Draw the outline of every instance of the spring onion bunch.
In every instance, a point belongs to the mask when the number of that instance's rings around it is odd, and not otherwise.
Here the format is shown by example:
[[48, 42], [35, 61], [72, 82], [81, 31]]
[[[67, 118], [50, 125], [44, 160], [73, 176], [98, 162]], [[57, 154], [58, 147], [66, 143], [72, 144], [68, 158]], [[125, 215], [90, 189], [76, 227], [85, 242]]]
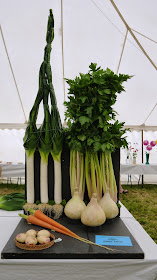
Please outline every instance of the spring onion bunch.
[[[108, 188], [109, 188], [112, 198], [115, 199], [117, 190], [113, 168], [111, 154], [117, 148], [123, 145], [126, 145], [125, 137], [122, 137], [126, 130], [122, 130], [123, 124], [115, 120], [116, 114], [112, 107], [116, 101], [118, 93], [124, 92], [123, 82], [128, 80], [130, 76], [121, 74], [116, 75], [109, 69], [103, 70], [92, 62], [89, 68], [89, 72], [86, 74], [81, 74], [73, 80], [67, 79], [66, 80], [69, 85], [69, 90], [68, 95], [69, 101], [65, 102], [65, 105], [67, 109], [65, 115], [67, 121], [68, 127], [66, 130], [67, 141], [71, 150], [70, 155], [70, 162], [74, 161], [74, 154], [81, 153], [84, 155], [85, 161], [85, 167], [84, 169], [89, 199], [90, 199], [95, 192], [99, 201]], [[70, 169], [71, 189], [77, 184], [76, 181], [77, 168], [72, 165]]]

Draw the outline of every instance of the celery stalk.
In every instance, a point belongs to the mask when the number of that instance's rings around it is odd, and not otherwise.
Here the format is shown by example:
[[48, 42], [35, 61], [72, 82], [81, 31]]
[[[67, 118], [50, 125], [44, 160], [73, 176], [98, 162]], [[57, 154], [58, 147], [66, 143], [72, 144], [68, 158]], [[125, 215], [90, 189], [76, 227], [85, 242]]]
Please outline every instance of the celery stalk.
[[111, 154], [109, 154], [108, 157], [109, 166], [110, 180], [110, 194], [112, 199], [116, 202], [117, 202], [117, 188], [115, 179], [113, 167]]
[[89, 153], [90, 152], [86, 151], [85, 160], [85, 172], [86, 176], [85, 179], [86, 177], [86, 182], [87, 186], [88, 194], [89, 199], [91, 199], [92, 195], [92, 191], [91, 187], [92, 189], [90, 176], [89, 169], [90, 169], [89, 162]]

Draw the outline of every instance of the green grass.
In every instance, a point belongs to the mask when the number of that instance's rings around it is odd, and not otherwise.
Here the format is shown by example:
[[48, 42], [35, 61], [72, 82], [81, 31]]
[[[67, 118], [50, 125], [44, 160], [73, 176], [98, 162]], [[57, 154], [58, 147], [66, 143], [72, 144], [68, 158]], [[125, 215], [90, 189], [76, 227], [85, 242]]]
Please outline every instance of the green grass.
[[26, 192], [25, 191], [25, 185], [11, 184], [0, 184], [0, 196], [15, 192], [22, 193]]
[[129, 192], [126, 194], [120, 194], [120, 200], [128, 210], [141, 225], [154, 241], [157, 243], [157, 185], [144, 185], [143, 187], [140, 185], [133, 185], [132, 187], [127, 185], [123, 185], [123, 189], [127, 189]]

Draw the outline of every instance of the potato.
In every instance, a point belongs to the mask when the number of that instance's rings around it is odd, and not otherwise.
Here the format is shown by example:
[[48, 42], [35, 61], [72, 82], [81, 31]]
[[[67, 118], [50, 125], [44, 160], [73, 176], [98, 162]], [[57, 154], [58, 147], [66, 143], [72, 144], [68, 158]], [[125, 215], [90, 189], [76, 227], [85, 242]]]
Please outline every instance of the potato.
[[40, 244], [45, 244], [50, 242], [50, 238], [48, 237], [43, 236], [39, 236], [38, 235], [37, 240]]
[[26, 237], [25, 244], [28, 245], [36, 245], [37, 243], [37, 238], [31, 236], [27, 236], [29, 237]]
[[50, 237], [50, 232], [47, 230], [41, 230], [37, 233], [37, 237], [38, 236]]
[[24, 233], [19, 233], [16, 237], [15, 239], [19, 242], [22, 243], [24, 243], [26, 238], [26, 234]]
[[30, 236], [35, 237], [36, 237], [37, 233], [34, 229], [31, 229], [26, 232], [26, 237]]

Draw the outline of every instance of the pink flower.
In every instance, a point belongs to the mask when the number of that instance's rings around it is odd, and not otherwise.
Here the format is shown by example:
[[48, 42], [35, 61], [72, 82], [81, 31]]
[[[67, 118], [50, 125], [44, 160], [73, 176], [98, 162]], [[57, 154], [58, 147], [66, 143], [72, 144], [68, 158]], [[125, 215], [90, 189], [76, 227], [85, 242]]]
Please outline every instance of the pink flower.
[[156, 144], [156, 142], [155, 141], [151, 141], [150, 144], [153, 148]]
[[144, 140], [143, 144], [146, 145], [150, 144], [149, 143], [149, 141], [148, 140]]
[[151, 145], [147, 145], [146, 149], [149, 151], [152, 150], [152, 146]]

